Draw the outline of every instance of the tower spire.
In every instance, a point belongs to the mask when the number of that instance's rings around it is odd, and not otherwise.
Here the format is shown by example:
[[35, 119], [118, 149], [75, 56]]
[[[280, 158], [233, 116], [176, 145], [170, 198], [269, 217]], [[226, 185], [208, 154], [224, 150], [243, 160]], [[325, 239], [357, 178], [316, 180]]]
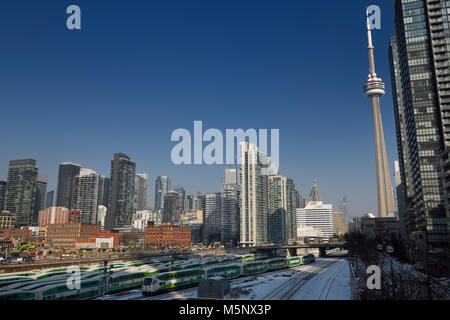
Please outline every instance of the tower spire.
[[367, 33], [368, 43], [369, 63], [370, 69], [369, 78], [376, 78], [375, 68], [374, 57], [374, 48], [372, 42], [372, 37], [370, 23], [369, 16], [368, 7], [366, 7], [366, 19]]
[[392, 185], [391, 184], [386, 152], [385, 142], [380, 111], [380, 99], [385, 93], [385, 86], [381, 79], [376, 77], [374, 58], [374, 48], [372, 42], [372, 37], [368, 12], [366, 7], [366, 19], [368, 43], [369, 65], [370, 66], [368, 79], [365, 84], [364, 88], [365, 96], [370, 99], [371, 99], [374, 130], [376, 161], [378, 205], [378, 215], [381, 217], [386, 217], [391, 213], [395, 212], [395, 208]]

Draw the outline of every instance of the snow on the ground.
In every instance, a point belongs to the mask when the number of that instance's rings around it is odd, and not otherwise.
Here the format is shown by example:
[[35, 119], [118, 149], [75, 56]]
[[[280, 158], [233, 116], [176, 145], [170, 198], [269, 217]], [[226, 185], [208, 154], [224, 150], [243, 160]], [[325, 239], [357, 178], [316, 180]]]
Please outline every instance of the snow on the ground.
[[[320, 299], [337, 300], [351, 300], [351, 294], [349, 268], [348, 261], [342, 258], [306, 282], [290, 299], [295, 300], [316, 300]], [[224, 299], [253, 300], [258, 300], [266, 298], [272, 292], [282, 286], [294, 276], [302, 276], [295, 283], [302, 281], [301, 278], [311, 272], [318, 272], [329, 259], [323, 259], [313, 264], [301, 267], [297, 269], [291, 269], [275, 274], [257, 276], [254, 280], [242, 283], [232, 284], [232, 289], [240, 291], [240, 296], [235, 296], [231, 291]]]
[[351, 300], [350, 275], [348, 260], [343, 259], [336, 262], [323, 272], [314, 277], [310, 280], [295, 294], [291, 298], [291, 300]]
[[[252, 277], [239, 278], [231, 281], [231, 291], [225, 296], [224, 300], [261, 300], [282, 286], [287, 284], [293, 277], [300, 277], [294, 282], [297, 284], [301, 281], [305, 281], [304, 285], [289, 299], [296, 300], [318, 300], [322, 299], [335, 300], [351, 300], [350, 277], [349, 265], [347, 259], [325, 258], [322, 259], [318, 259], [315, 263], [294, 268], [281, 270], [273, 273], [256, 275]], [[197, 288], [190, 288], [184, 290], [176, 291], [151, 297], [143, 297], [140, 290], [133, 290], [122, 296], [111, 296], [106, 299], [117, 299], [122, 300], [135, 299], [144, 300], [151, 299], [164, 300], [197, 298]], [[301, 280], [307, 276], [318, 272], [318, 274], [308, 280]], [[331, 261], [337, 261], [325, 269], [321, 269]]]

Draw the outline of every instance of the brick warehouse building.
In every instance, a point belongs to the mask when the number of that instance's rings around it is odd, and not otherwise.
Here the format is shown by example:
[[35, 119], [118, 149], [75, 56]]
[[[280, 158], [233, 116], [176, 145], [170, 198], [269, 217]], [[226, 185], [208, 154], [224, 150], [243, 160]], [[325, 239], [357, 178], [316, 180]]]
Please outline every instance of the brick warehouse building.
[[50, 207], [46, 209], [39, 211], [38, 220], [38, 227], [44, 227], [50, 224], [61, 224], [66, 223], [70, 221], [74, 221], [76, 220], [70, 216], [75, 214], [75, 212], [71, 211], [66, 208], [62, 207]]
[[105, 238], [112, 238], [112, 248], [119, 248], [119, 233], [101, 232], [100, 229], [100, 224], [84, 224], [76, 222], [67, 222], [69, 223], [57, 224], [48, 224], [46, 232], [45, 243], [46, 247], [63, 248], [67, 249], [84, 248], [96, 248], [96, 244], [99, 242], [98, 239]]
[[190, 246], [191, 238], [191, 230], [192, 229], [171, 224], [167, 224], [156, 226], [150, 222], [148, 226], [145, 231], [145, 248], [161, 248], [186, 247]]

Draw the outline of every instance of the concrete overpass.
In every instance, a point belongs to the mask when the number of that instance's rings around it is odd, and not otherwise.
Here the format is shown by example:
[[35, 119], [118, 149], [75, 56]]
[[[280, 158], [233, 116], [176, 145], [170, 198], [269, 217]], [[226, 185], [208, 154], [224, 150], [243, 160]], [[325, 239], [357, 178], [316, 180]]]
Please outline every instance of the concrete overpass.
[[286, 249], [288, 257], [297, 256], [297, 249], [319, 249], [319, 257], [324, 257], [327, 255], [326, 252], [328, 250], [338, 248], [343, 249], [343, 243], [324, 243], [320, 244], [309, 244], [287, 245], [261, 246], [250, 247], [257, 252], [265, 253], [269, 253], [270, 256], [275, 257], [277, 256], [277, 250]]

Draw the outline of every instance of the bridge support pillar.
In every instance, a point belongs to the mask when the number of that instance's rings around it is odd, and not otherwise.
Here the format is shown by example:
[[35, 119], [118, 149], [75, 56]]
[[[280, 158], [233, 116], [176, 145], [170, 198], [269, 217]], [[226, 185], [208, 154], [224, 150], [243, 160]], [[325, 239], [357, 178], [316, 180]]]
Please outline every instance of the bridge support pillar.
[[319, 257], [326, 257], [326, 248], [322, 247], [320, 248], [319, 249]]
[[287, 251], [287, 257], [292, 257], [297, 256], [297, 249], [295, 248], [289, 248]]

